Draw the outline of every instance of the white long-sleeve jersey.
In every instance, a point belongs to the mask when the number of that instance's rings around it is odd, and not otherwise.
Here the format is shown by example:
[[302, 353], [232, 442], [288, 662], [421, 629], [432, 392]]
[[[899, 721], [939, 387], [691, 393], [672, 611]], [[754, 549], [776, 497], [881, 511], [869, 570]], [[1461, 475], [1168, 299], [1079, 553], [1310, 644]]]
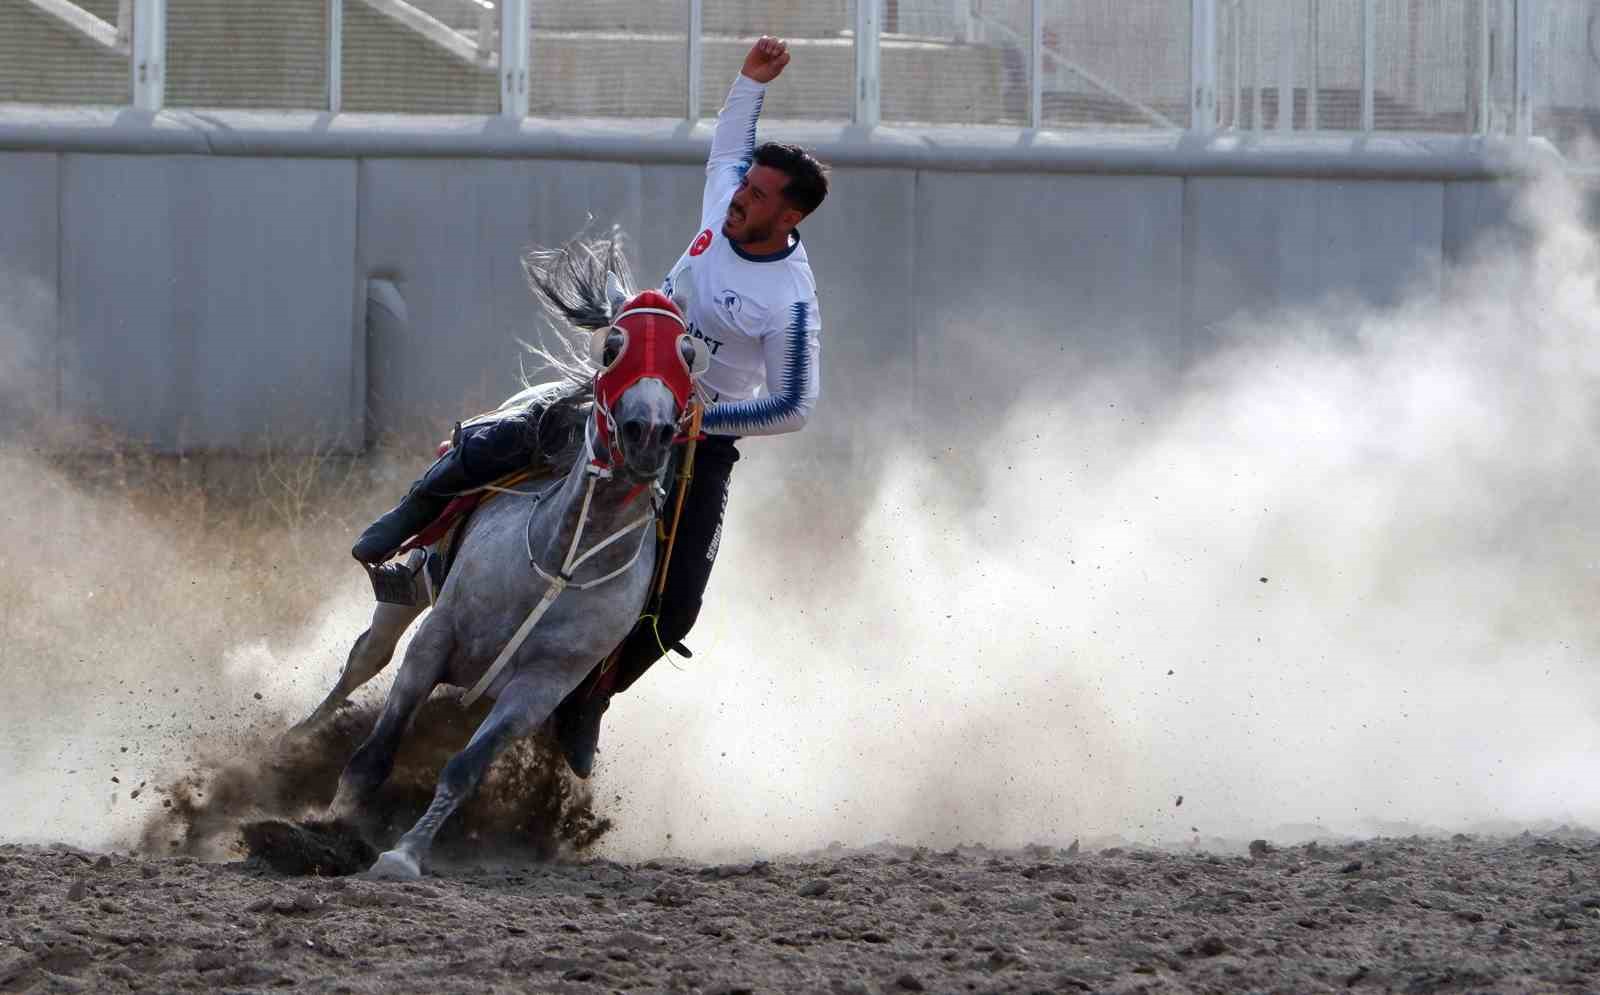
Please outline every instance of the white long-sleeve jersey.
[[661, 286], [665, 294], [688, 297], [686, 318], [690, 333], [708, 343], [711, 365], [700, 381], [712, 396], [702, 425], [707, 432], [738, 436], [779, 434], [803, 428], [820, 393], [820, 318], [813, 276], [797, 231], [787, 249], [768, 255], [751, 255], [720, 233], [729, 204], [752, 162], [765, 86], [740, 74], [718, 116], [707, 166], [700, 230]]

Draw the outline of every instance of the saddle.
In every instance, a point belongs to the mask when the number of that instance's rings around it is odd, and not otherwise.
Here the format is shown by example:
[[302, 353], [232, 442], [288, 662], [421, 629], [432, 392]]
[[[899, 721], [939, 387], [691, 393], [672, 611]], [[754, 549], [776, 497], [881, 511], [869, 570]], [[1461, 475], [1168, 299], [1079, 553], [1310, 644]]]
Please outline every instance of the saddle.
[[398, 559], [382, 565], [366, 567], [377, 602], [413, 607], [425, 602], [430, 605], [434, 603], [454, 562], [466, 525], [475, 511], [505, 493], [525, 492], [528, 484], [554, 479], [555, 474], [530, 468], [504, 476], [480, 489], [453, 498], [437, 518], [397, 551], [397, 558], [417, 549], [430, 548], [422, 562], [414, 569]]
[[454, 559], [466, 524], [475, 510], [504, 492], [525, 489], [530, 482], [543, 482], [567, 473], [582, 441], [582, 427], [590, 412], [590, 399], [586, 391], [564, 383], [532, 386], [509, 399], [498, 408], [459, 422], [451, 438], [439, 444], [435, 454], [437, 458], [459, 443], [462, 426], [524, 415], [531, 411], [539, 414], [537, 439], [528, 467], [493, 481], [479, 489], [453, 498], [438, 517], [397, 551], [397, 558], [419, 548], [433, 547], [418, 567], [410, 567], [400, 560], [366, 568], [377, 602], [413, 607], [435, 602]]

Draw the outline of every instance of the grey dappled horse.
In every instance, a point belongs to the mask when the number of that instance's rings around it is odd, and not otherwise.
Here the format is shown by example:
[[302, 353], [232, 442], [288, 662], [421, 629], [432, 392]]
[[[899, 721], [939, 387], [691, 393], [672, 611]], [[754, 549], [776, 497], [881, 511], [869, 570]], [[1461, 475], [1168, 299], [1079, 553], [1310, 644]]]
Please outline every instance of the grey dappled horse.
[[[564, 478], [533, 493], [504, 494], [479, 508], [467, 523], [452, 566], [432, 608], [411, 641], [375, 729], [345, 767], [329, 815], [361, 824], [364, 808], [391, 773], [399, 743], [413, 715], [439, 684], [474, 687], [549, 590], [545, 579], [529, 562], [555, 572], [571, 561], [575, 535], [585, 505], [584, 551], [649, 515], [640, 531], [610, 544], [573, 571], [573, 585], [560, 592], [485, 692], [495, 704], [466, 747], [445, 765], [430, 808], [392, 850], [382, 854], [369, 873], [376, 877], [417, 879], [438, 829], [478, 784], [494, 758], [510, 743], [533, 732], [632, 629], [645, 602], [656, 558], [655, 501], [681, 424], [678, 397], [659, 379], [645, 377], [625, 389], [609, 406], [617, 444], [609, 477], [589, 471], [599, 443], [588, 418], [582, 447]], [[628, 297], [610, 273], [625, 270], [612, 245], [602, 242], [529, 257], [529, 276], [543, 300], [575, 326], [607, 328]], [[356, 641], [338, 685], [308, 721], [325, 716], [386, 665], [401, 634], [424, 608], [379, 603], [369, 629]], [[543, 353], [574, 381], [596, 368], [570, 347], [566, 359]], [[426, 553], [416, 549], [408, 566], [417, 567]], [[620, 571], [596, 587], [581, 584]]]

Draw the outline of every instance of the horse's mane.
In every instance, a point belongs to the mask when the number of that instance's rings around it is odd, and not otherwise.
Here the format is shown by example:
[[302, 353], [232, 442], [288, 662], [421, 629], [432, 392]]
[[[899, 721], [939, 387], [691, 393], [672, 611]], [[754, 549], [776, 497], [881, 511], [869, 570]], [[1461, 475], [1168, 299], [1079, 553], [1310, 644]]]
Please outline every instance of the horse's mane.
[[608, 274], [615, 274], [627, 296], [634, 295], [632, 276], [623, 248], [624, 235], [617, 225], [604, 235], [594, 236], [582, 233], [555, 249], [537, 248], [527, 252], [521, 261], [535, 295], [556, 333], [557, 349], [541, 344], [523, 343], [546, 366], [567, 381], [588, 385], [596, 371], [587, 349], [588, 335], [579, 340], [576, 330], [592, 331], [610, 326], [612, 316], [606, 288]]
[[557, 248], [536, 248], [525, 253], [521, 263], [544, 314], [546, 331], [537, 343], [522, 341], [522, 345], [538, 360], [532, 373], [525, 367], [519, 376], [524, 389], [496, 409], [468, 419], [467, 423], [499, 417], [512, 410], [538, 405], [541, 410], [535, 429], [539, 451], [552, 460], [573, 456], [582, 440], [580, 427], [592, 398], [593, 377], [597, 371], [588, 348], [590, 333], [610, 326], [612, 316], [606, 290], [607, 274], [615, 274], [625, 293], [632, 297], [632, 274], [623, 250], [624, 235], [618, 225], [598, 237], [584, 231]]

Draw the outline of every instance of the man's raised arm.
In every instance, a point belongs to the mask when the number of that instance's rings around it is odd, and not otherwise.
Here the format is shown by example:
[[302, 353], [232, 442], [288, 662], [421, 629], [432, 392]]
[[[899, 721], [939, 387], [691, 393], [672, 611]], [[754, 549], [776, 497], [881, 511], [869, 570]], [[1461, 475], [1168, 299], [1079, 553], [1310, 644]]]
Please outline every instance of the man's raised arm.
[[766, 85], [779, 75], [790, 59], [785, 42], [764, 35], [750, 50], [721, 110], [718, 115], [707, 165], [708, 176], [715, 180], [724, 172], [737, 175], [749, 165], [756, 143], [756, 124], [760, 113]]

